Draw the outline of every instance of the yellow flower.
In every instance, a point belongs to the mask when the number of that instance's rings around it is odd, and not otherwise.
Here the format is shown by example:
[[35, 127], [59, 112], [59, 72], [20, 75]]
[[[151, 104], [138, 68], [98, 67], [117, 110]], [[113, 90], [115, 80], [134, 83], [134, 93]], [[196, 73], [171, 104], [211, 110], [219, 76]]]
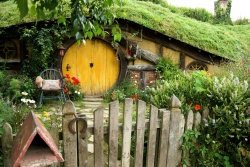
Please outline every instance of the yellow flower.
[[40, 119], [41, 117], [42, 116], [38, 116], [36, 117]]
[[42, 113], [47, 114], [47, 112], [45, 111]]
[[46, 117], [50, 116], [46, 113], [43, 115]]
[[51, 118], [47, 119], [50, 120], [51, 120]]
[[18, 124], [17, 121], [16, 124]]

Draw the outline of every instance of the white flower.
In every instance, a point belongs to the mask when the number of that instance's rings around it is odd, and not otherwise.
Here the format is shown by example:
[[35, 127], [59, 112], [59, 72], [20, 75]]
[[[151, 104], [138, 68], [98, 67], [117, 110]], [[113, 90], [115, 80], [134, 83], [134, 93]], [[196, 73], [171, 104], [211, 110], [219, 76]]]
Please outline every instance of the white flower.
[[29, 102], [33, 104], [35, 103], [35, 100], [30, 100]]
[[137, 77], [137, 75], [134, 76]]
[[24, 98], [22, 98], [21, 101], [24, 102], [27, 100]]
[[137, 83], [137, 81], [133, 81], [136, 83]]
[[22, 92], [22, 95], [27, 96], [29, 94], [26, 92]]
[[75, 91], [76, 94], [79, 92]]
[[245, 86], [246, 90], [248, 87], [248, 83], [245, 79], [244, 81]]
[[77, 93], [80, 95], [80, 92]]
[[150, 83], [153, 83], [153, 81], [150, 81]]

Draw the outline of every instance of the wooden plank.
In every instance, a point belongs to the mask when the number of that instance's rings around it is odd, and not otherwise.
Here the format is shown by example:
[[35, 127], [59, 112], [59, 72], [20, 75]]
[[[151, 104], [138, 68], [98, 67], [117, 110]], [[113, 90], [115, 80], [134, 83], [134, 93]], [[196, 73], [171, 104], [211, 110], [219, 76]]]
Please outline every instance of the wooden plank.
[[129, 70], [136, 71], [155, 71], [155, 66], [153, 65], [129, 65], [127, 66]]
[[170, 111], [169, 111], [165, 109], [160, 109], [161, 117], [162, 122], [160, 132], [160, 140], [158, 154], [158, 162], [157, 167], [166, 167], [166, 162], [168, 151], [169, 132], [170, 120]]
[[154, 166], [155, 154], [156, 142], [157, 126], [158, 112], [158, 108], [154, 107], [156, 106], [151, 105], [150, 109], [150, 113], [149, 120], [150, 118], [149, 132], [148, 141], [147, 150], [146, 167], [152, 167]]
[[108, 161], [109, 167], [117, 167], [118, 148], [118, 121], [119, 105], [119, 101], [115, 101], [111, 103], [110, 102], [109, 109], [109, 159]]
[[194, 120], [194, 115], [192, 110], [191, 109], [188, 113], [186, 121], [185, 131], [190, 130], [192, 129]]
[[4, 166], [6, 167], [10, 167], [11, 165], [11, 161], [10, 163], [11, 157], [11, 153], [13, 141], [12, 131], [12, 127], [9, 125], [11, 124], [5, 123], [3, 127], [4, 132], [2, 136], [2, 146], [4, 158], [3, 160], [4, 162]]
[[103, 167], [104, 165], [103, 144], [104, 138], [103, 121], [103, 113], [104, 109], [102, 106], [94, 111], [94, 166], [97, 167]]
[[122, 167], [130, 167], [130, 157], [131, 139], [132, 121], [133, 102], [133, 100], [129, 98], [126, 98], [124, 104], [124, 110], [123, 121], [124, 125], [123, 126], [123, 136], [122, 143], [123, 141], [122, 148]]
[[173, 95], [169, 101], [169, 103], [171, 114], [170, 126], [169, 137], [169, 143], [167, 161], [167, 167], [171, 167], [175, 166], [179, 163], [181, 159], [182, 151], [179, 149], [182, 143], [181, 141], [180, 143], [180, 139], [184, 132], [185, 120], [184, 116], [179, 108], [181, 107], [181, 103], [177, 97]]
[[[67, 167], [77, 167], [77, 134], [73, 134], [69, 131], [68, 126], [69, 122], [75, 118], [75, 115], [74, 115], [76, 111], [73, 103], [71, 103], [73, 102], [69, 100], [64, 104], [63, 111], [63, 118], [62, 122], [63, 140], [64, 158], [65, 159], [64, 166]], [[74, 123], [72, 127], [76, 132], [76, 123]]]
[[[79, 120], [77, 126], [78, 132], [78, 159], [79, 167], [87, 167], [88, 165], [88, 134], [87, 127], [83, 127], [84, 125], [84, 123], [80, 121]], [[86, 121], [87, 121], [85, 115], [80, 118], [82, 118]], [[87, 128], [86, 129], [83, 133], [81, 132], [83, 128]]]
[[136, 120], [136, 140], [135, 157], [135, 167], [142, 167], [143, 165], [143, 157], [144, 141], [145, 123], [145, 119], [146, 103], [143, 101], [139, 100], [138, 103], [137, 107]]
[[[58, 129], [56, 125], [56, 124], [53, 123], [49, 131], [50, 133], [50, 134], [55, 142], [55, 143], [59, 150], [59, 134]], [[56, 162], [58, 163], [51, 165], [51, 167], [55, 167], [60, 166], [60, 162]]]
[[201, 115], [198, 111], [196, 114], [195, 112], [194, 121], [194, 130], [195, 128], [198, 132], [199, 131], [201, 120]]

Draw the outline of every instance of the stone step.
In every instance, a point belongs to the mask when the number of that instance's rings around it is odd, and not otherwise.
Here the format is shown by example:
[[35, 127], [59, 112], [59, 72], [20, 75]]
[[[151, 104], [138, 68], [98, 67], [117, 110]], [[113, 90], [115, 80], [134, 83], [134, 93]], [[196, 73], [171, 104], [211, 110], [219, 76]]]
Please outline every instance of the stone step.
[[92, 109], [97, 108], [103, 106], [100, 104], [101, 105], [91, 104], [87, 104], [86, 103], [85, 108], [94, 108]]
[[88, 104], [93, 105], [102, 105], [102, 102], [100, 101], [95, 102], [89, 101], [83, 101], [82, 103], [85, 105], [90, 105]]
[[103, 98], [97, 97], [86, 97], [82, 99], [84, 100], [82, 101], [96, 102], [98, 101], [99, 102], [103, 101]]

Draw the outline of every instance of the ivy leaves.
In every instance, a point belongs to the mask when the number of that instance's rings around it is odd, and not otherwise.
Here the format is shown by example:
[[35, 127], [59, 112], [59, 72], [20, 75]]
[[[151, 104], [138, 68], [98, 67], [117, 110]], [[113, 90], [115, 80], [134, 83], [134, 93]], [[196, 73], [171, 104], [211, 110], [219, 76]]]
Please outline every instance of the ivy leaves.
[[[50, 15], [50, 19], [57, 19], [58, 24], [68, 25], [66, 19], [68, 16], [66, 11], [70, 10], [70, 23], [72, 25], [71, 36], [74, 36], [78, 41], [82, 40], [85, 44], [85, 39], [87, 38], [91, 39], [95, 36], [101, 36], [104, 38], [107, 33], [104, 29], [105, 26], [109, 26], [115, 23], [114, 22], [115, 16], [109, 8], [116, 2], [113, 1], [119, 1], [119, 6], [122, 2], [122, 0], [95, 0], [97, 1], [89, 0], [52, 0], [48, 1], [42, 0], [32, 0], [32, 4], [30, 8], [28, 6], [28, 0], [15, 0], [18, 6], [19, 10], [21, 14], [21, 19], [26, 16], [29, 11], [31, 15], [36, 15], [37, 20], [46, 18], [48, 12]], [[117, 23], [116, 26], [112, 29], [113, 41], [121, 41], [121, 31]]]

